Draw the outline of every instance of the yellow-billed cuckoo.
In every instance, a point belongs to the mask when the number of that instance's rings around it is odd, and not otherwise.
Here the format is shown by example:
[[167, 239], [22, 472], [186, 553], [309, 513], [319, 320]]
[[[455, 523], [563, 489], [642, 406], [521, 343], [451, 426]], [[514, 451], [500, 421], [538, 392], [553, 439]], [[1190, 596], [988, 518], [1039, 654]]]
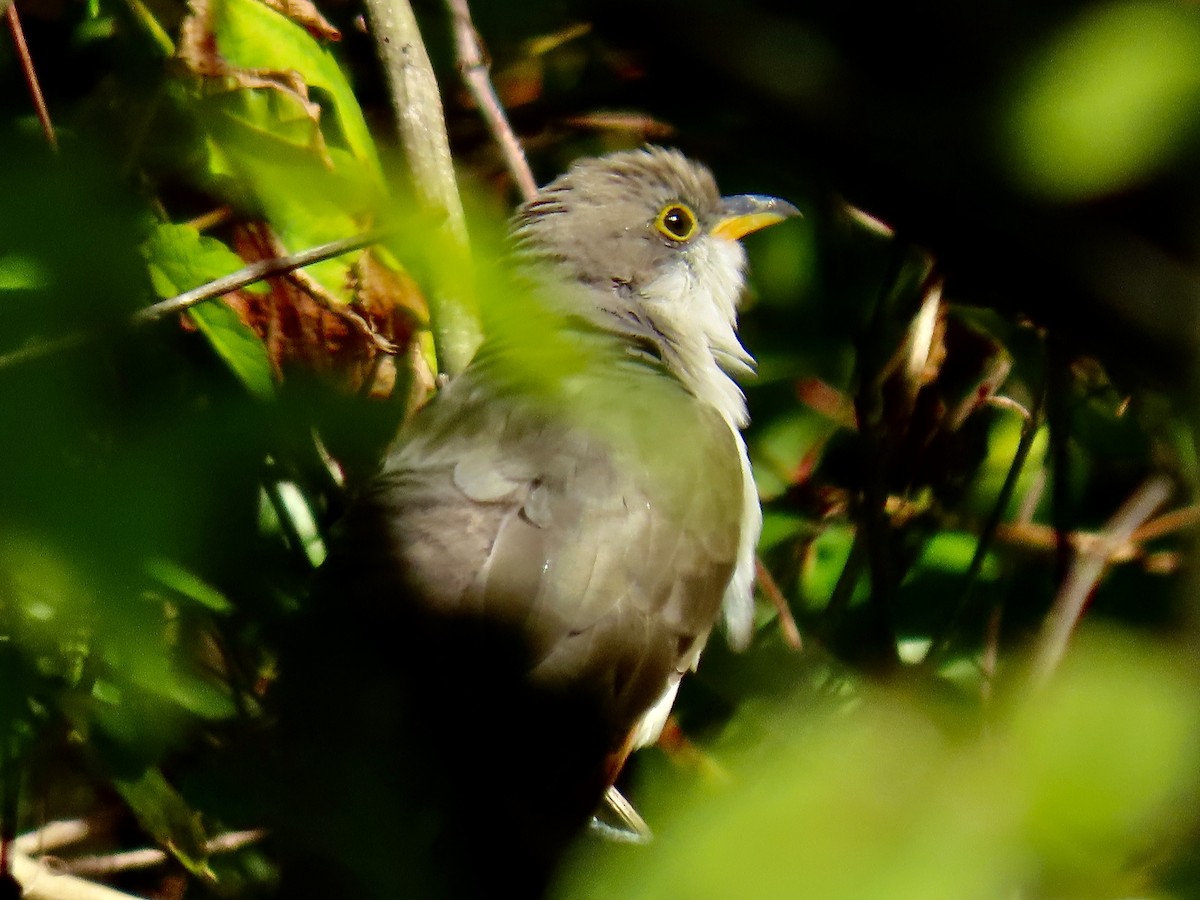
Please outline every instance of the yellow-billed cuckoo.
[[[694, 668], [721, 612], [732, 644], [745, 646], [751, 632], [754, 553], [762, 518], [740, 429], [748, 422], [744, 398], [733, 377], [750, 372], [753, 361], [736, 336], [736, 307], [744, 285], [743, 235], [798, 213], [780, 199], [750, 195], [721, 197], [708, 170], [671, 150], [650, 148], [579, 161], [518, 210], [513, 227], [519, 283], [527, 297], [554, 330], [538, 336], [541, 323], [513, 320], [489, 338], [473, 360], [402, 432], [375, 481], [352, 509], [350, 538], [379, 544], [369, 577], [380, 602], [404, 605], [402, 656], [414, 660], [413, 677], [434, 694], [456, 677], [464, 683], [440, 696], [422, 727], [432, 741], [454, 732], [443, 752], [461, 774], [499, 756], [514, 770], [540, 745], [557, 747], [518, 777], [526, 783], [546, 776], [554, 786], [528, 794], [529, 818], [546, 798], [571, 792], [585, 812], [611, 782], [628, 752], [657, 738], [683, 675]], [[513, 674], [547, 703], [521, 710], [501, 685]], [[461, 715], [488, 718], [477, 733], [455, 711], [464, 703], [474, 707]], [[567, 783], [590, 765], [585, 789]]]

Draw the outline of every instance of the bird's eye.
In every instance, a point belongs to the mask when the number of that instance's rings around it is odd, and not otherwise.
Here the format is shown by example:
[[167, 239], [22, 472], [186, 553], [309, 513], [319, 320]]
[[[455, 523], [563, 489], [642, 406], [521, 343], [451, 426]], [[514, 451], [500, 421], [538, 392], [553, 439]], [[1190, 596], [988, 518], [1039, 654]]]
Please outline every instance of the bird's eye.
[[695, 215], [687, 206], [676, 203], [665, 207], [658, 215], [655, 221], [655, 226], [660, 233], [673, 241], [683, 242], [689, 240], [695, 233], [698, 227]]

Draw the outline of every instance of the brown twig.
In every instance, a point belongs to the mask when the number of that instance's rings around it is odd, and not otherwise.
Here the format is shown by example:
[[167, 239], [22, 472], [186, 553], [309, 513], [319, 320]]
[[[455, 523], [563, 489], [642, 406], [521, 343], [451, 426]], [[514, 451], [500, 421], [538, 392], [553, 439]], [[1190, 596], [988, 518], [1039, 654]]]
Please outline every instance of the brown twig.
[[786, 645], [797, 652], [803, 650], [803, 640], [786, 598], [772, 575], [759, 556], [755, 558], [757, 583], [763, 594], [776, 607], [781, 633]]
[[1194, 526], [1200, 522], [1200, 505], [1195, 504], [1170, 511], [1150, 520], [1135, 530], [1131, 538], [1132, 543], [1139, 544], [1147, 542], [1177, 531], [1183, 530]]
[[[1165, 513], [1148, 521], [1133, 532], [1126, 544], [1111, 551], [1108, 558], [1110, 563], [1120, 563], [1132, 561], [1146, 556], [1142, 544], [1200, 524], [1200, 505], [1191, 505]], [[1020, 520], [997, 527], [997, 538], [1005, 543], [1036, 551], [1051, 552], [1056, 550], [1059, 536], [1052, 526]], [[1076, 552], [1089, 553], [1107, 539], [1105, 534], [1085, 531], [1075, 531], [1066, 535], [1067, 541]]]
[[1035, 649], [1031, 678], [1035, 686], [1045, 683], [1057, 668], [1065, 654], [1070, 639], [1092, 593], [1114, 553], [1128, 544], [1135, 533], [1170, 495], [1172, 486], [1166, 477], [1156, 476], [1148, 481], [1130, 496], [1112, 518], [1094, 546], [1076, 551], [1061, 588], [1047, 616]]
[[46, 139], [53, 150], [58, 151], [57, 138], [25, 38], [15, 4], [9, 4], [4, 11], [17, 55], [31, 98], [36, 114]]
[[234, 218], [235, 214], [233, 208], [227, 205], [223, 205], [185, 222], [184, 224], [199, 231], [203, 232], [226, 224]]
[[489, 76], [489, 63], [485, 56], [479, 35], [473, 23], [467, 0], [445, 0], [454, 24], [456, 50], [461, 74], [501, 151], [509, 171], [517, 185], [523, 199], [530, 202], [537, 195], [537, 186], [521, 145], [510, 124]]

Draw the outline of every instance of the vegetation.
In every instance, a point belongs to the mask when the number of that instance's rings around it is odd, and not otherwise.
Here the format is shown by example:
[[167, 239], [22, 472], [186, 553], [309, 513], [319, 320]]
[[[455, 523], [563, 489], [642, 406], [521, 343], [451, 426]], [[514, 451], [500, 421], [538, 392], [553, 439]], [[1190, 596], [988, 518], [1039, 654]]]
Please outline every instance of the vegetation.
[[[756, 638], [740, 655], [713, 641], [660, 746], [637, 754], [621, 782], [657, 835], [643, 848], [582, 836], [554, 876], [556, 897], [1102, 898], [1200, 896], [1200, 704], [1194, 558], [1200, 233], [1200, 11], [1180, 0], [935, 5], [540, 0], [475, 8], [496, 91], [542, 182], [579, 156], [655, 141], [710, 163], [725, 191], [763, 191], [792, 199], [806, 216], [748, 238], [753, 277], [741, 333], [758, 360], [749, 441], [766, 512]], [[465, 219], [433, 150], [396, 124], [377, 50], [357, 4], [216, 0], [17, 0], [0, 43], [0, 752], [0, 889], [46, 897], [272, 897], [299, 855], [323, 860], [310, 891], [368, 897], [442, 896], [448, 883], [421, 841], [425, 824], [385, 789], [401, 761], [372, 751], [388, 637], [334, 628], [328, 649], [306, 662], [301, 714], [281, 734], [276, 711], [284, 654], [335, 521], [405, 415], [468, 355], [480, 325], [546, 347], [492, 274], [519, 175], [457, 69], [471, 49], [458, 2], [416, 4], [416, 16], [438, 80]], [[199, 301], [184, 294], [254, 263], [341, 241], [330, 257]], [[285, 798], [267, 760], [306, 760], [306, 788]], [[422, 128], [442, 126], [429, 94], [416, 94]], [[388, 4], [369, 9], [380, 35]]]

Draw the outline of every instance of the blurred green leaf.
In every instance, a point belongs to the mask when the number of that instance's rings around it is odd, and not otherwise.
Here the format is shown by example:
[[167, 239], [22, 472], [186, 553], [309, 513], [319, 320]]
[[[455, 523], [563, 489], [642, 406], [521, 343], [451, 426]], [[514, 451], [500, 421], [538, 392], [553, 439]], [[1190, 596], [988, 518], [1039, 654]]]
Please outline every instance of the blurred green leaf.
[[158, 769], [152, 767], [133, 779], [115, 779], [114, 785], [146, 831], [192, 873], [205, 878], [213, 877], [206, 860], [206, 836], [198, 813], [189, 806]]
[[[994, 505], [1011, 468], [1020, 442], [1025, 420], [1016, 414], [998, 415], [988, 433], [988, 443], [986, 456], [976, 474], [969, 500], [972, 509], [979, 515], [985, 515]], [[1005, 521], [1015, 518], [1026, 497], [1043, 476], [1049, 444], [1048, 430], [1044, 425], [1034, 437], [1003, 519]]]
[[1025, 189], [1057, 199], [1073, 200], [1116, 191], [1146, 176], [1178, 150], [1196, 125], [1195, 111], [1200, 100], [1200, 16], [1185, 4], [1138, 0], [1092, 7], [1035, 57], [1011, 105], [1006, 136], [1013, 176]]
[[1143, 645], [1084, 635], [1057, 681], [1044, 693], [1016, 698], [1015, 715], [997, 717], [986, 736], [950, 741], [930, 723], [925, 697], [889, 692], [865, 696], [858, 708], [812, 714], [796, 708], [747, 706], [739, 713], [773, 721], [779, 739], [766, 755], [759, 728], [753, 744], [723, 761], [732, 776], [647, 811], [657, 831], [657, 841], [637, 854], [602, 848], [587, 866], [570, 869], [559, 887], [559, 897], [821, 898], [825, 900], [960, 900], [967, 897], [1007, 897], [1017, 888], [1036, 896], [1112, 896], [1109, 886], [1145, 878], [1150, 848], [1194, 825], [1199, 774], [1193, 760], [1200, 719], [1195, 684], [1181, 661]]
[[37, 258], [18, 253], [6, 253], [0, 257], [0, 291], [44, 289], [52, 283], [52, 275]]
[[[976, 551], [978, 538], [976, 534], [948, 531], [940, 531], [929, 539], [923, 546], [919, 557], [915, 564], [916, 569], [928, 569], [948, 573], [965, 573]], [[993, 554], [987, 553], [984, 558], [979, 577], [985, 580], [995, 579], [999, 574], [998, 563]]]
[[1195, 824], [1200, 776], [1195, 754], [1200, 728], [1197, 686], [1185, 660], [1114, 632], [1089, 635], [1085, 644], [1070, 655], [1047, 691], [1018, 710], [1010, 750], [1019, 767], [1016, 773], [1028, 793], [1024, 837], [1049, 869], [1048, 875], [1059, 895], [1078, 896], [1106, 893], [1125, 880], [1129, 891], [1141, 890], [1136, 878], [1129, 884], [1130, 871], [1157, 859], [1158, 849]]
[[[851, 526], [838, 524], [825, 527], [808, 547], [801, 574], [801, 591], [803, 602], [811, 609], [822, 609], [829, 602], [850, 558], [855, 539], [855, 529]], [[852, 598], [855, 602], [866, 598], [866, 586], [861, 583], [854, 589]]]
[[154, 557], [145, 561], [145, 571], [153, 578], [173, 591], [179, 596], [190, 600], [214, 612], [225, 614], [232, 611], [233, 607], [229, 600], [221, 593], [178, 564], [166, 558]]

